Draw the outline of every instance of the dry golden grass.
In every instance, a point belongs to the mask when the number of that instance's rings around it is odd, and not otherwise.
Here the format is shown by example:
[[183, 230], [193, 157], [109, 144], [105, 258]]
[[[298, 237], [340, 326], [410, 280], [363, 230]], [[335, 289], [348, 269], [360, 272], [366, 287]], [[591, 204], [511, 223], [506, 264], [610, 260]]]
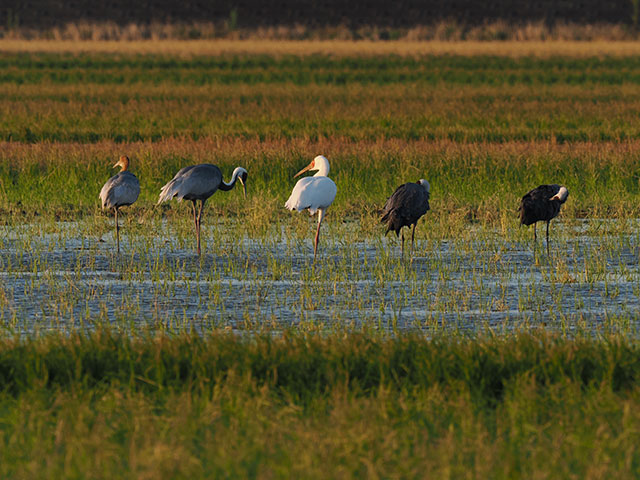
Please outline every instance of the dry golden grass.
[[42, 29], [10, 25], [0, 25], [0, 38], [25, 39], [29, 40], [40, 39], [81, 41], [88, 40], [98, 41], [181, 40], [209, 39], [252, 40], [351, 40], [472, 41], [511, 40], [524, 41], [572, 40], [583, 41], [607, 41], [638, 40], [638, 31], [624, 23], [604, 23], [584, 24], [569, 22], [558, 22], [551, 24], [543, 21], [509, 22], [502, 20], [488, 21], [475, 25], [459, 23], [454, 20], [443, 20], [428, 24], [397, 28], [374, 25], [366, 25], [355, 28], [342, 24], [309, 27], [301, 24], [241, 28], [221, 18], [218, 22], [201, 21], [165, 23], [158, 22], [121, 24], [111, 21], [95, 22], [79, 21]]
[[314, 55], [329, 55], [339, 57], [375, 56], [384, 55], [414, 56], [435, 55], [458, 55], [465, 56], [488, 55], [511, 57], [515, 58], [529, 56], [544, 58], [555, 56], [578, 57], [582, 58], [598, 56], [628, 57], [640, 55], [640, 41], [570, 41], [562, 40], [540, 41], [414, 41], [408, 40], [390, 41], [314, 40], [304, 41], [282, 40], [185, 40], [93, 41], [41, 40], [1, 39], [0, 52], [86, 53], [131, 54], [163, 54], [187, 57], [203, 55], [210, 56], [227, 54], [234, 55], [243, 54], [280, 56], [285, 55], [303, 56]]

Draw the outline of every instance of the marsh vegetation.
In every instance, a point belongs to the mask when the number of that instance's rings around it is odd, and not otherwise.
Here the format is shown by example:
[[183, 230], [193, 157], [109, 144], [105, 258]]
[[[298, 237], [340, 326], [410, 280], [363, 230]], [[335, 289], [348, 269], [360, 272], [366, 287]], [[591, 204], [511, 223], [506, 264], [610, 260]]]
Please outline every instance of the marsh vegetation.
[[[639, 475], [640, 462], [634, 435], [638, 428], [638, 329], [640, 285], [640, 132], [637, 120], [640, 57], [615, 45], [594, 45], [595, 56], [570, 43], [559, 56], [544, 46], [485, 45], [479, 54], [455, 52], [459, 45], [442, 46], [445, 53], [387, 44], [337, 47], [302, 43], [269, 53], [264, 44], [246, 44], [208, 56], [217, 45], [171, 43], [165, 52], [146, 44], [125, 45], [119, 54], [103, 43], [31, 45], [11, 43], [0, 53], [0, 412], [0, 476], [77, 476], [202, 477], [220, 475], [259, 477], [346, 477], [359, 475], [480, 477], [549, 476], [596, 478]], [[193, 226], [186, 202], [156, 206], [159, 190], [183, 166], [205, 162], [219, 165], [226, 181], [237, 164], [249, 170], [246, 202], [239, 191], [217, 192], [208, 202], [202, 229], [202, 256], [194, 254]], [[320, 152], [329, 158], [338, 193], [323, 225], [323, 246], [313, 263], [314, 218], [289, 213], [282, 207], [295, 182], [292, 175]], [[422, 178], [431, 182], [431, 209], [417, 226], [415, 251], [402, 259], [398, 240], [383, 236], [378, 212], [397, 185]], [[552, 229], [550, 255], [518, 221], [517, 205], [522, 194], [542, 183], [563, 183], [571, 193]], [[114, 254], [113, 217], [100, 211], [98, 193], [118, 156], [127, 154], [141, 185], [141, 196], [121, 217], [121, 255]]]

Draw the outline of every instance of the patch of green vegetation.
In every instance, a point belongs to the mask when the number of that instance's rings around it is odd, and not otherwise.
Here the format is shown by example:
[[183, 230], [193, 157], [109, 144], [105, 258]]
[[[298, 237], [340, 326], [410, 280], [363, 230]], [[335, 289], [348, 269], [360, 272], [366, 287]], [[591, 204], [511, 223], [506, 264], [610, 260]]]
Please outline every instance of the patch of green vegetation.
[[432, 215], [439, 216], [457, 213], [447, 221], [457, 225], [460, 215], [471, 221], [493, 224], [515, 216], [519, 198], [530, 189], [542, 183], [562, 183], [568, 187], [571, 197], [563, 209], [563, 218], [573, 218], [589, 215], [627, 218], [637, 214], [640, 196], [638, 144], [571, 147], [547, 144], [457, 145], [453, 143], [401, 142], [362, 143], [358, 142], [325, 143], [235, 142], [190, 141], [186, 140], [140, 144], [105, 144], [79, 149], [70, 144], [47, 147], [16, 144], [0, 150], [0, 208], [16, 213], [22, 221], [35, 215], [71, 219], [97, 213], [99, 189], [114, 172], [111, 167], [119, 154], [128, 154], [132, 159], [132, 171], [139, 177], [142, 187], [140, 198], [131, 209], [146, 216], [188, 209], [182, 204], [172, 202], [155, 209], [160, 188], [183, 166], [200, 163], [214, 163], [220, 165], [226, 180], [235, 166], [243, 166], [249, 170], [249, 201], [236, 192], [217, 192], [208, 204], [209, 208], [225, 208], [225, 215], [246, 217], [261, 208], [260, 217], [283, 218], [289, 213], [281, 208], [295, 183], [293, 175], [320, 151], [328, 156], [332, 167], [330, 175], [340, 187], [331, 212], [354, 219], [376, 215], [386, 199], [400, 183], [428, 178], [432, 186]]
[[635, 477], [640, 471], [634, 432], [640, 427], [640, 397], [636, 379], [640, 373], [640, 356], [637, 343], [619, 338], [570, 340], [547, 334], [525, 334], [508, 338], [392, 338], [364, 333], [317, 335], [291, 334], [276, 338], [261, 335], [250, 339], [227, 334], [132, 337], [101, 330], [91, 334], [56, 335], [26, 340], [3, 340], [0, 349], [0, 473], [4, 476], [78, 476], [91, 470], [96, 478], [135, 475], [202, 478], [218, 475], [287, 477], [298, 472], [308, 478], [366, 474], [416, 476], [445, 473], [458, 477], [473, 471], [487, 477], [502, 478], [524, 475], [589, 477], [596, 468], [599, 476]]
[[415, 83], [432, 86], [442, 83], [461, 85], [607, 85], [636, 84], [640, 83], [640, 60], [634, 57], [618, 58], [575, 58], [553, 57], [548, 59], [530, 57], [518, 58], [483, 56], [464, 57], [435, 55], [421, 57], [387, 56], [340, 58], [318, 55], [304, 57], [294, 56], [275, 57], [266, 55], [229, 55], [183, 59], [154, 55], [136, 56], [81, 54], [5, 54], [0, 57], [0, 83], [31, 84], [35, 83], [72, 84], [82, 83], [131, 85], [141, 83], [159, 84], [164, 83], [183, 85], [284, 83], [298, 85], [316, 84], [321, 85], [370, 84], [381, 85]]

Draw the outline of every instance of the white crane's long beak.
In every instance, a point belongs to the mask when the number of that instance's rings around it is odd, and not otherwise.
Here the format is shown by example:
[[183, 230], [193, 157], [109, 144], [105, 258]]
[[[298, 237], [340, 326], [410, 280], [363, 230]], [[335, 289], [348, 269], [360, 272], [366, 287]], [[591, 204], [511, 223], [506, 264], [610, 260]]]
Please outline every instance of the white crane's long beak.
[[293, 178], [295, 178], [310, 170], [314, 167], [314, 163], [312, 160], [312, 162], [296, 174], [295, 174]]

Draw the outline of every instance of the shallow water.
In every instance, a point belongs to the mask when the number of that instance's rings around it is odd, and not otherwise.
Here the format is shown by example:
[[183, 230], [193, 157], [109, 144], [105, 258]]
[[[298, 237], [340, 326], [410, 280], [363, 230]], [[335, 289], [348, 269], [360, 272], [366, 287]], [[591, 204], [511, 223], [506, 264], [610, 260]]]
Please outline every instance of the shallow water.
[[26, 332], [89, 327], [105, 322], [126, 329], [192, 329], [199, 331], [222, 327], [240, 331], [279, 331], [286, 328], [325, 329], [337, 326], [391, 330], [451, 331], [472, 332], [489, 329], [499, 331], [536, 327], [570, 332], [576, 330], [637, 332], [640, 309], [640, 273], [638, 265], [638, 223], [616, 229], [604, 221], [554, 225], [551, 254], [548, 258], [540, 237], [535, 253], [529, 235], [514, 236], [476, 227], [466, 238], [438, 239], [418, 238], [412, 257], [401, 258], [398, 244], [394, 236], [361, 238], [346, 227], [337, 227], [324, 235], [315, 266], [311, 241], [282, 231], [277, 235], [252, 238], [229, 235], [227, 226], [208, 227], [203, 234], [208, 241], [201, 259], [194, 254], [192, 238], [175, 239], [166, 223], [158, 226], [159, 235], [139, 232], [130, 239], [124, 227], [120, 255], [114, 254], [113, 233], [95, 234], [89, 224], [58, 224], [48, 229], [38, 225], [4, 229], [0, 249], [0, 319], [6, 330]]

